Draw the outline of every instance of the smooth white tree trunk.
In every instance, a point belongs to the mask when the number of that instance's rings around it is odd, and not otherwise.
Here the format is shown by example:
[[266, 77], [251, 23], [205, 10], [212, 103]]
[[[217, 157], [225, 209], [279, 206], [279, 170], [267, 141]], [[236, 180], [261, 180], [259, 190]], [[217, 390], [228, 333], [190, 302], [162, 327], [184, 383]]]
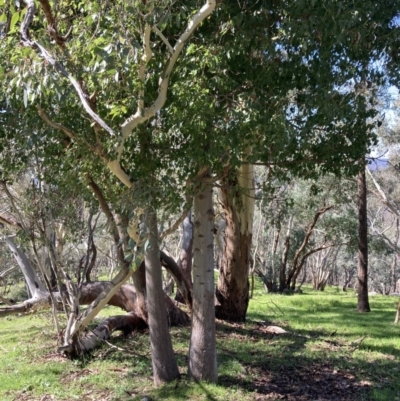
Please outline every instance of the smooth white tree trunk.
[[197, 381], [202, 381], [217, 382], [217, 369], [215, 325], [214, 286], [213, 245], [214, 215], [212, 197], [212, 187], [203, 182], [203, 187], [195, 197], [194, 202], [194, 249], [193, 272], [193, 296], [192, 319], [191, 333], [189, 355], [189, 376]]
[[23, 274], [30, 292], [33, 298], [42, 297], [43, 293], [47, 293], [43, 283], [39, 279], [30, 262], [25, 253], [20, 250], [11, 237], [7, 236], [3, 239], [9, 248], [18, 264]]

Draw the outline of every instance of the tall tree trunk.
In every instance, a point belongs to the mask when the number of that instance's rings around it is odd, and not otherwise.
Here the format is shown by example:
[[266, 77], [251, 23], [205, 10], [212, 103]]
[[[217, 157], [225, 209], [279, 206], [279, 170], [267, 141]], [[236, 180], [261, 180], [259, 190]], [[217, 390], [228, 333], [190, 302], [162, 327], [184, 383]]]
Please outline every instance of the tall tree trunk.
[[203, 380], [211, 382], [217, 382], [217, 371], [215, 325], [214, 285], [213, 252], [213, 243], [214, 215], [212, 199], [212, 188], [210, 185], [200, 181], [203, 186], [199, 193], [194, 197], [194, 250], [193, 273], [193, 297], [192, 320], [189, 355], [189, 374], [194, 380], [199, 381]]
[[365, 172], [365, 168], [362, 168], [359, 173], [357, 178], [358, 192], [358, 216], [359, 220], [358, 253], [358, 304], [357, 308], [358, 312], [370, 312], [370, 309], [368, 295], [368, 252], [367, 233], [368, 229], [367, 218], [367, 193]]
[[[192, 272], [192, 265], [193, 243], [193, 232], [192, 211], [190, 210], [188, 214], [185, 218], [182, 224], [183, 231], [183, 235], [181, 249], [179, 258], [177, 263], [180, 268], [181, 269], [185, 279], [190, 283], [192, 282], [191, 274]], [[181, 292], [178, 289], [174, 300], [176, 300], [183, 303], [185, 300]]]
[[[391, 275], [390, 292], [395, 292], [396, 288], [396, 279], [397, 263], [397, 259], [398, 255], [397, 252], [394, 252], [393, 257], [391, 268]], [[398, 246], [399, 236], [399, 222], [400, 218], [396, 217], [396, 223], [395, 242], [394, 240], [396, 248]]]
[[158, 238], [157, 216], [155, 211], [150, 206], [144, 215], [147, 238], [144, 251], [145, 255], [146, 284], [148, 320], [150, 335], [150, 342], [152, 355], [153, 377], [156, 386], [173, 380], [179, 377], [179, 372], [172, 346], [168, 325], [167, 312], [165, 307], [164, 294], [162, 287], [162, 276]]
[[283, 292], [286, 288], [286, 277], [287, 261], [290, 248], [290, 237], [292, 228], [293, 220], [293, 215], [291, 215], [289, 219], [288, 226], [284, 242], [280, 269], [279, 280], [279, 292]]
[[226, 226], [222, 259], [219, 268], [220, 273], [216, 290], [216, 317], [220, 319], [239, 322], [245, 321], [249, 298], [249, 282], [248, 278], [251, 256], [252, 230], [254, 211], [254, 167], [249, 164], [243, 164], [239, 172], [236, 172], [223, 181], [220, 193], [220, 200], [224, 211]]

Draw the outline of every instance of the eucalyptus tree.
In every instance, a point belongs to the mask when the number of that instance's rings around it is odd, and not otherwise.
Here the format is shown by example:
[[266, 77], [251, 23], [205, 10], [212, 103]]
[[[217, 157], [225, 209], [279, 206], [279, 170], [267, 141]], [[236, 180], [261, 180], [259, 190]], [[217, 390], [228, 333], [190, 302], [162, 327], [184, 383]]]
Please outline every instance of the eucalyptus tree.
[[[188, 4], [161, 2], [108, 3], [89, 2], [71, 7], [68, 2], [52, 3], [46, 0], [40, 1], [38, 11], [34, 0], [26, 0], [26, 8], [20, 3], [15, 7], [11, 4], [4, 15], [9, 15], [7, 45], [2, 47], [5, 63], [2, 76], [12, 83], [6, 90], [7, 97], [22, 100], [26, 107], [32, 103], [36, 106], [38, 115], [52, 128], [51, 135], [66, 142], [66, 154], [71, 146], [82, 158], [87, 171], [77, 171], [77, 175], [90, 173], [98, 179], [105, 175], [104, 166], [113, 176], [114, 199], [119, 196], [122, 210], [130, 207], [121, 200], [121, 189], [116, 180], [139, 199], [136, 216], [132, 215], [133, 207], [128, 214], [127, 230], [132, 240], [132, 248], [136, 248], [146, 261], [146, 289], [155, 384], [172, 379], [179, 375], [168, 333], [168, 325], [162, 294], [156, 211], [160, 197], [157, 171], [162, 170], [157, 151], [159, 111], [165, 103], [170, 79], [179, 56], [190, 37], [215, 8], [216, 1], [209, 0], [200, 6], [195, 2]], [[96, 301], [97, 305], [76, 324], [75, 333], [98, 311], [111, 293]], [[123, 263], [117, 282], [121, 284], [131, 273], [128, 263]], [[197, 377], [214, 381], [216, 376], [214, 371], [210, 377]], [[146, 228], [142, 232], [139, 226], [142, 219]]]
[[[359, 95], [352, 89], [367, 80], [380, 82], [382, 72], [373, 68], [374, 61], [380, 61], [384, 55], [390, 60], [392, 50], [396, 45], [395, 36], [398, 29], [392, 22], [398, 11], [398, 1], [390, 1], [385, 8], [377, 7], [372, 0], [359, 5], [351, 1], [329, 2], [293, 1], [288, 2], [250, 1], [224, 1], [188, 47], [186, 61], [178, 66], [180, 80], [175, 86], [177, 97], [173, 94], [165, 108], [170, 117], [164, 124], [180, 144], [176, 149], [177, 163], [196, 166], [198, 158], [206, 160], [216, 183], [225, 217], [225, 243], [216, 293], [216, 314], [219, 318], [240, 321], [245, 319], [248, 301], [248, 278], [254, 204], [254, 164], [270, 165], [270, 177], [284, 177], [288, 175], [315, 178], [330, 171], [338, 175], [354, 175], [358, 172], [356, 162], [374, 141], [373, 126], [366, 120], [375, 113], [367, 104], [375, 99]], [[260, 187], [269, 185], [261, 182]], [[174, 116], [173, 110], [180, 110]]]

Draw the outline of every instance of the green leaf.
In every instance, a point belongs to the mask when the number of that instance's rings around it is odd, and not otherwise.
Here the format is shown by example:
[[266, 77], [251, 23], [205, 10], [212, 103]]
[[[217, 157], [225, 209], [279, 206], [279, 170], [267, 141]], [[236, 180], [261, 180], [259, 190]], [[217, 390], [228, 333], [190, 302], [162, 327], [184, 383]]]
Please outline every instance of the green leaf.
[[16, 24], [19, 20], [19, 12], [15, 12], [12, 17], [11, 19], [10, 26], [10, 31], [13, 31]]

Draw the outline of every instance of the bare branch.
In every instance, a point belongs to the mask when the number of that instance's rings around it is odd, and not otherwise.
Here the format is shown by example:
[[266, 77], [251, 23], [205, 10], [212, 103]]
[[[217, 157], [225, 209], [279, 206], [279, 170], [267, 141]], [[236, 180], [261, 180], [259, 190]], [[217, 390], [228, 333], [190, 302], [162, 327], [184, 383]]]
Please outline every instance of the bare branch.
[[171, 44], [170, 44], [168, 40], [159, 29], [157, 26], [153, 26], [152, 29], [153, 30], [154, 30], [164, 43], [167, 47], [171, 54], [173, 54], [174, 49], [173, 48]]
[[38, 0], [38, 1], [41, 5], [45, 16], [48, 23], [48, 30], [49, 34], [64, 51], [65, 49], [65, 42], [69, 36], [68, 32], [64, 37], [60, 35], [57, 29], [56, 21], [55, 20], [53, 16], [50, 4], [48, 0]]
[[366, 171], [368, 175], [372, 181], [375, 187], [378, 192], [372, 191], [371, 192], [375, 194], [384, 204], [396, 217], [400, 218], [400, 212], [394, 204], [389, 200], [387, 196], [373, 176], [368, 167], [366, 167]]
[[191, 208], [189, 207], [184, 209], [180, 217], [171, 225], [159, 235], [159, 238], [162, 239], [175, 232], [184, 220], [189, 212]]

